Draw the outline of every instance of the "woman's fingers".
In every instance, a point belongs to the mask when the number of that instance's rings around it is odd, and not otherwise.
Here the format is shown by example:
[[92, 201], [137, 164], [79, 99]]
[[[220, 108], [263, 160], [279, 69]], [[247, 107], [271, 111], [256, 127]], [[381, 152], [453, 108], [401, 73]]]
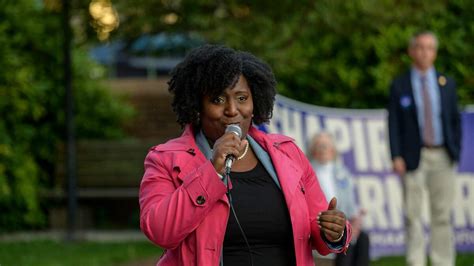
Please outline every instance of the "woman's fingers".
[[320, 229], [326, 236], [329, 241], [335, 241], [340, 238], [344, 231], [345, 226], [341, 226], [340, 224], [338, 224], [330, 222], [321, 222], [319, 223]]
[[331, 211], [325, 211], [320, 213], [318, 217], [318, 221], [325, 222], [330, 222], [337, 223], [345, 226], [346, 218], [343, 212], [337, 210], [333, 210]]
[[346, 223], [346, 219], [344, 213], [337, 210], [327, 211], [323, 212], [318, 216], [317, 221], [320, 227], [320, 229], [326, 236], [330, 241], [336, 240], [340, 237], [344, 230]]
[[321, 231], [325, 234], [326, 238], [330, 241], [334, 241], [340, 238], [340, 237], [343, 232], [337, 232], [323, 228], [321, 228]]
[[223, 173], [224, 169], [225, 160], [228, 155], [232, 155], [237, 158], [240, 153], [240, 149], [242, 145], [242, 141], [236, 135], [231, 132], [228, 132], [220, 137], [214, 144], [213, 149], [213, 155], [211, 160], [215, 168], [218, 173]]
[[338, 236], [344, 229], [346, 227], [339, 224], [327, 222], [321, 222], [318, 224], [322, 227], [320, 228], [323, 229], [329, 232], [333, 232], [337, 234]]

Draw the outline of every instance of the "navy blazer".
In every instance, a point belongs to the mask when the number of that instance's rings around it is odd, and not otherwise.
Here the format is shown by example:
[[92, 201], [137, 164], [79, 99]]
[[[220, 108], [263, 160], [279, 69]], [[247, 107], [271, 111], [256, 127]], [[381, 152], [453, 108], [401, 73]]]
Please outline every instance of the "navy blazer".
[[[388, 110], [388, 119], [390, 146], [392, 159], [400, 155], [405, 161], [407, 170], [413, 170], [418, 167], [420, 159], [420, 153], [423, 143], [420, 132], [417, 115], [417, 109], [412, 87], [411, 81], [410, 70], [394, 80], [391, 85], [390, 92]], [[454, 80], [437, 72], [437, 79], [440, 93], [442, 129], [444, 140], [444, 145], [453, 161], [459, 161], [461, 132], [460, 119], [457, 102], [456, 87]]]

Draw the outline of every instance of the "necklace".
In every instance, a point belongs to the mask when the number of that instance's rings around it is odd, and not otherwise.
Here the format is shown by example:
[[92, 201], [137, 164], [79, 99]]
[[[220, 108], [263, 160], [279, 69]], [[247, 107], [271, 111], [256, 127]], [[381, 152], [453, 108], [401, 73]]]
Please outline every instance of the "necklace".
[[240, 160], [244, 158], [248, 151], [249, 145], [248, 141], [247, 143], [244, 150], [243, 154], [238, 157], [237, 160]]

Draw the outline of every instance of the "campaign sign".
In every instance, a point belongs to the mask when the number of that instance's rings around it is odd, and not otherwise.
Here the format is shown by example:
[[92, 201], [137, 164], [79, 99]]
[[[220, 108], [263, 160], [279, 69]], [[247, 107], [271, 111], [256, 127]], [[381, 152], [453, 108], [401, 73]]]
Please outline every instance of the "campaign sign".
[[[389, 146], [386, 110], [380, 109], [367, 110], [330, 108], [316, 106], [303, 103], [278, 95], [276, 99], [273, 116], [269, 124], [264, 125], [260, 128], [270, 133], [279, 133], [292, 137], [300, 148], [306, 153], [310, 139], [316, 132], [323, 130], [331, 132], [334, 138], [337, 149], [344, 162], [355, 178], [356, 189], [355, 193], [358, 204], [367, 211], [364, 221], [364, 229], [370, 234], [371, 254], [373, 258], [384, 256], [401, 255], [405, 253], [404, 211], [402, 197], [402, 185], [399, 177], [392, 170]], [[456, 248], [458, 252], [474, 252], [474, 112], [463, 112], [462, 117], [462, 130], [463, 136], [461, 158], [455, 180], [455, 198], [453, 206], [452, 220], [455, 230], [455, 236]], [[421, 209], [425, 225], [429, 225], [429, 209], [427, 204]], [[429, 227], [426, 226], [426, 237], [429, 238]]]

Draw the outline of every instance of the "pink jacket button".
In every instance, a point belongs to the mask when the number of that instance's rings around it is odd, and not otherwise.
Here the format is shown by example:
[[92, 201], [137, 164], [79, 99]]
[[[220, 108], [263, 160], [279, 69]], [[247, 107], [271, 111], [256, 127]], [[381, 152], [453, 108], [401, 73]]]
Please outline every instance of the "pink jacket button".
[[201, 195], [196, 198], [196, 203], [200, 205], [203, 205], [204, 204], [206, 200], [204, 196]]

